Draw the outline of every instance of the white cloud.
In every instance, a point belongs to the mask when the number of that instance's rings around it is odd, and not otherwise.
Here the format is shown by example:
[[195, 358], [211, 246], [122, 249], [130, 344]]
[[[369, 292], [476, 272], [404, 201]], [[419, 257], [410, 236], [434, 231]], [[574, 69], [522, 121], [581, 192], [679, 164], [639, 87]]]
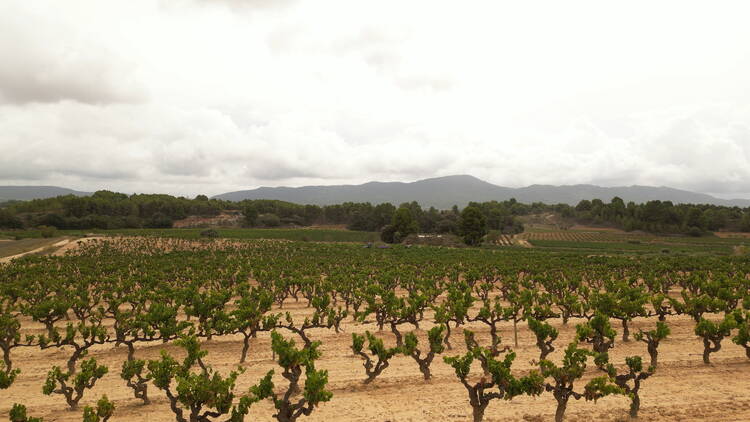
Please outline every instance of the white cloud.
[[135, 0], [119, 4], [80, 0], [67, 3], [11, 1], [0, 6], [0, 56], [5, 58], [0, 75], [0, 184], [53, 184], [88, 190], [106, 188], [130, 192], [215, 193], [264, 185], [359, 183], [371, 180], [408, 180], [450, 174], [471, 174], [502, 185], [597, 183], [607, 185], [665, 185], [729, 196], [750, 194], [750, 79], [750, 29], [743, 20], [750, 8], [743, 3], [635, 2], [614, 6], [597, 1], [498, 3], [260, 1], [227, 2]]

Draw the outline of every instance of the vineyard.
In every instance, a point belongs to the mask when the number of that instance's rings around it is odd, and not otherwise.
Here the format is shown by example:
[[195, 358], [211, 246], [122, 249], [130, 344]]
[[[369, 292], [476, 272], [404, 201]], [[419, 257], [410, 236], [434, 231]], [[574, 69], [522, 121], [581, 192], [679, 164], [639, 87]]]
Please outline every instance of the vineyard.
[[0, 412], [15, 422], [43, 420], [66, 421], [391, 421], [464, 420], [483, 421], [548, 420], [615, 421], [637, 416], [647, 421], [750, 420], [750, 259], [727, 255], [633, 255], [591, 256], [582, 253], [516, 248], [474, 249], [419, 247], [364, 248], [355, 244], [272, 240], [188, 239], [153, 237], [121, 237], [90, 241], [59, 256], [30, 256], [0, 265], [0, 389]]

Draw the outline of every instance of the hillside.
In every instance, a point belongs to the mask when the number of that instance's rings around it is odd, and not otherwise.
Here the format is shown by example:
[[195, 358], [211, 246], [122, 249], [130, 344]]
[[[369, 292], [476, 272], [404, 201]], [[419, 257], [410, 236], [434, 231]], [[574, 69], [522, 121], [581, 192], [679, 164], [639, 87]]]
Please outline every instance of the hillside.
[[306, 186], [302, 187], [261, 187], [256, 189], [230, 192], [215, 196], [214, 198], [235, 201], [247, 199], [274, 199], [303, 204], [328, 205], [346, 202], [369, 202], [374, 204], [388, 202], [395, 204], [417, 200], [423, 207], [433, 206], [440, 209], [446, 209], [456, 205], [462, 207], [471, 201], [481, 202], [494, 200], [501, 201], [513, 198], [522, 203], [544, 202], [548, 204], [565, 203], [573, 205], [584, 199], [601, 199], [606, 202], [617, 196], [628, 202], [643, 203], [652, 200], [670, 201], [678, 203], [709, 204], [746, 207], [750, 205], [750, 200], [724, 200], [705, 194], [664, 187], [635, 186], [623, 187], [603, 187], [591, 185], [566, 185], [562, 186], [542, 185], [533, 185], [521, 188], [511, 188], [495, 185], [468, 175], [456, 175], [422, 180], [410, 183], [396, 182], [371, 182], [359, 185]]

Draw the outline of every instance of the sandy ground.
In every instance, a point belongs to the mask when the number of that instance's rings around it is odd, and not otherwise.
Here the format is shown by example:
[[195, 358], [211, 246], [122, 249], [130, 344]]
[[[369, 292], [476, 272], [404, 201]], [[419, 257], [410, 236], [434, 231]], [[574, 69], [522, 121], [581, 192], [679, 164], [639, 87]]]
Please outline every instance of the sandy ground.
[[54, 256], [64, 256], [67, 251], [73, 250], [87, 243], [104, 239], [104, 237], [85, 237], [87, 238], [82, 238], [70, 241], [64, 244], [58, 249], [51, 254]]
[[[302, 420], [321, 421], [470, 421], [471, 410], [465, 389], [458, 381], [450, 367], [437, 358], [433, 364], [433, 381], [424, 382], [416, 364], [410, 357], [396, 356], [383, 374], [370, 385], [363, 385], [364, 373], [361, 360], [350, 353], [351, 332], [376, 331], [374, 324], [355, 324], [348, 320], [340, 334], [324, 329], [312, 330], [312, 337], [323, 342], [321, 359], [315, 366], [329, 371], [329, 387], [335, 397]], [[656, 374], [644, 382], [641, 391], [641, 421], [750, 421], [750, 361], [744, 356], [744, 350], [727, 339], [721, 351], [712, 355], [712, 365], [701, 363], [702, 342], [693, 335], [693, 322], [684, 316], [667, 319], [673, 333], [660, 347], [660, 367]], [[41, 351], [36, 348], [20, 348], [13, 351], [14, 361], [23, 372], [12, 387], [0, 395], [0, 414], [6, 414], [14, 402], [26, 404], [31, 415], [44, 417], [45, 421], [80, 421], [82, 411], [68, 411], [61, 396], [43, 396], [41, 391], [47, 371], [54, 365], [63, 365], [70, 352], [69, 348]], [[144, 407], [132, 394], [118, 374], [127, 350], [104, 345], [94, 348], [91, 355], [110, 367], [110, 372], [81, 400], [81, 408], [106, 393], [118, 406], [111, 421], [174, 421], [163, 394], [150, 385], [149, 390], [153, 403]], [[549, 392], [539, 398], [519, 397], [510, 401], [493, 400], [486, 412], [485, 421], [547, 421], [553, 419], [556, 403]], [[566, 414], [569, 421], [627, 421], [628, 398], [608, 396], [597, 403], [571, 400]], [[239, 377], [237, 392], [244, 392], [270, 369], [277, 368], [271, 358], [269, 333], [261, 333], [252, 343], [246, 372]], [[225, 374], [237, 366], [241, 348], [240, 337], [225, 336], [203, 344], [209, 352], [206, 362]], [[530, 361], [539, 356], [533, 337], [524, 324], [520, 324], [518, 355], [514, 367], [520, 376], [534, 367]], [[631, 341], [626, 343], [619, 342], [611, 354], [614, 363], [622, 363], [625, 356], [639, 354], [648, 359], [645, 344]], [[554, 320], [561, 333], [551, 359], [559, 362], [564, 347], [574, 336], [574, 320], [566, 327]], [[254, 404], [246, 421], [272, 421], [273, 406], [268, 402]], [[165, 346], [160, 343], [151, 343], [138, 349], [138, 358], [155, 358]], [[297, 318], [310, 313], [302, 303], [289, 302], [283, 307]], [[455, 331], [452, 340], [455, 349], [445, 355], [463, 353], [462, 334]], [[639, 319], [633, 322], [633, 333], [639, 327], [651, 330], [656, 319]], [[23, 319], [23, 328], [38, 333], [41, 325]], [[470, 324], [486, 343], [488, 330], [481, 325]], [[509, 324], [502, 329], [506, 345], [512, 341], [512, 328]], [[392, 346], [394, 340], [389, 332], [378, 333]], [[600, 374], [590, 366], [585, 379]], [[167, 350], [181, 356], [175, 347], [167, 345]], [[424, 332], [419, 330], [421, 344], [425, 343]], [[421, 329], [429, 329], [431, 325], [425, 322]], [[284, 385], [277, 376], [277, 385]]]

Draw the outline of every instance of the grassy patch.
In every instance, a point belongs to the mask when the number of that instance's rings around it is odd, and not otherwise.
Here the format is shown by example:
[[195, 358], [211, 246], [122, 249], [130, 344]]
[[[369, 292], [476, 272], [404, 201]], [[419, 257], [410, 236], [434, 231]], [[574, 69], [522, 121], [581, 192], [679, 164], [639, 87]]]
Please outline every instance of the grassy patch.
[[61, 238], [27, 238], [22, 240], [12, 241], [4, 241], [0, 242], [0, 257], [5, 257], [27, 252], [36, 249], [49, 246], [61, 240]]

